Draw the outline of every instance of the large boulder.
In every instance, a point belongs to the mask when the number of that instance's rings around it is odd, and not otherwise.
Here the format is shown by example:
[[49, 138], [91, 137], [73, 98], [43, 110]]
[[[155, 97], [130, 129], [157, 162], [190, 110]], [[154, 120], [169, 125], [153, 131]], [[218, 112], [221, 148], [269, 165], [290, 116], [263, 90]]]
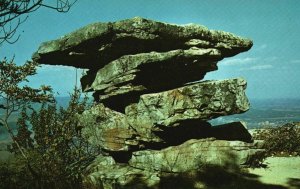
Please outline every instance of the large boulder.
[[159, 52], [164, 52], [179, 49], [190, 49], [191, 47], [204, 48], [212, 48], [220, 51], [223, 57], [231, 56], [250, 49], [252, 45], [252, 40], [239, 37], [227, 32], [210, 30], [203, 26], [192, 24], [184, 26], [164, 23], [137, 17], [116, 22], [98, 23], [91, 24], [55, 40], [42, 43], [37, 52], [33, 55], [33, 59], [38, 62], [43, 64], [62, 65], [67, 65], [82, 68], [97, 70], [113, 60], [117, 59], [124, 55], [143, 53], [154, 51]]
[[246, 86], [245, 80], [238, 78], [229, 80], [199, 82], [175, 89], [159, 93], [146, 94], [141, 96], [139, 102], [126, 107], [126, 113], [124, 114], [110, 109], [101, 104], [95, 105], [90, 109], [82, 113], [79, 117], [80, 124], [83, 128], [83, 135], [91, 144], [112, 152], [124, 152], [135, 151], [141, 149], [153, 149], [166, 147], [172, 145], [178, 145], [190, 139], [198, 139], [208, 137], [215, 137], [219, 139], [251, 141], [251, 136], [245, 128], [245, 127], [238, 123], [233, 123], [212, 128], [206, 121], [216, 117], [240, 113], [247, 111], [249, 107], [249, 103], [244, 91]]
[[[243, 139], [247, 141], [251, 141], [251, 136], [247, 135], [238, 124], [225, 126], [216, 127], [212, 129], [210, 124], [205, 121], [221, 116], [241, 113], [247, 111], [249, 107], [249, 102], [245, 95], [244, 90], [246, 86], [245, 80], [238, 78], [229, 80], [200, 82], [192, 84], [179, 88], [159, 93], [146, 94], [141, 96], [139, 102], [126, 107], [126, 113], [124, 114], [106, 107], [102, 104], [95, 105], [90, 109], [83, 112], [79, 117], [79, 122], [83, 129], [83, 135], [92, 144], [112, 152], [125, 151], [133, 151], [146, 148], [160, 148], [172, 145], [177, 145], [191, 138], [197, 139], [205, 137], [216, 137], [222, 139]], [[234, 137], [232, 133], [236, 133]]]
[[81, 80], [82, 86], [85, 91], [96, 91], [94, 97], [108, 106], [114, 109], [118, 109], [120, 107], [128, 105], [133, 100], [138, 98], [141, 94], [158, 92], [179, 87], [189, 82], [201, 80], [207, 72], [217, 69], [216, 62], [222, 58], [220, 51], [215, 49], [200, 49], [195, 47], [187, 50], [175, 50], [167, 52], [158, 52], [142, 53], [134, 55], [126, 55], [109, 63], [99, 70], [95, 75], [90, 73], [82, 77]]
[[237, 36], [227, 32], [210, 30], [203, 26], [194, 24], [184, 25], [177, 25], [164, 23], [137, 17], [116, 22], [102, 23], [97, 23], [89, 25], [55, 40], [46, 42], [42, 44], [32, 58], [35, 61], [42, 64], [64, 65], [90, 69], [86, 75], [82, 77], [81, 82], [83, 90], [88, 91], [94, 91], [94, 97], [97, 102], [101, 102], [112, 109], [123, 112], [126, 106], [137, 101], [140, 95], [147, 93], [154, 93], [180, 87], [185, 84], [203, 79], [207, 72], [217, 70], [217, 62], [226, 57], [229, 57], [248, 50], [252, 47], [252, 41], [248, 39]]
[[117, 163], [111, 156], [99, 156], [88, 166], [84, 172], [84, 182], [87, 188], [112, 189], [116, 188], [129, 189], [136, 188], [134, 189], [154, 188], [152, 189], [167, 188], [210, 188], [206, 186], [208, 177], [212, 176], [215, 182], [216, 175], [221, 178], [227, 178], [235, 170], [238, 175], [241, 167], [251, 162], [255, 156], [260, 156], [265, 150], [258, 149], [256, 145], [237, 141], [231, 142], [210, 138], [199, 140], [190, 140], [179, 146], [175, 146], [160, 150], [149, 150], [134, 152], [132, 157], [128, 163]]
[[153, 131], [162, 131], [166, 128], [171, 127], [175, 127], [187, 124], [192, 120], [204, 121], [221, 116], [242, 113], [249, 109], [249, 103], [244, 91], [246, 84], [245, 80], [240, 78], [228, 80], [200, 82], [164, 92], [148, 94], [142, 95], [138, 103], [132, 104], [126, 107], [125, 113], [130, 124], [140, 135], [145, 136], [150, 139], [154, 137], [150, 134]]
[[261, 149], [257, 149], [252, 143], [247, 143], [239, 141], [235, 141], [217, 140], [212, 138], [196, 140], [198, 139], [192, 139], [178, 146], [173, 146], [160, 150], [148, 150], [133, 152], [132, 157], [129, 162], [129, 165], [135, 168], [146, 170], [158, 171], [165, 172], [185, 172], [194, 170], [198, 170], [202, 167], [206, 165], [212, 165], [223, 166], [230, 162], [234, 162], [238, 165], [248, 165], [257, 157], [265, 151]]

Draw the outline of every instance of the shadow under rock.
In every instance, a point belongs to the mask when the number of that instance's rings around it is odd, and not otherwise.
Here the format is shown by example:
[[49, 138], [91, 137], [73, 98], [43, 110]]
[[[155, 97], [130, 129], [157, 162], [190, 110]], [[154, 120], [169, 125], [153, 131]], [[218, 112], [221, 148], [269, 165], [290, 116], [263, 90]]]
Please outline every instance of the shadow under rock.
[[[249, 173], [244, 169], [235, 163], [238, 158], [232, 153], [228, 153], [227, 158], [222, 165], [212, 165], [202, 164], [199, 161], [199, 169], [197, 170], [184, 173], [161, 173], [160, 180], [161, 181], [154, 186], [150, 187], [144, 181], [137, 179], [127, 184], [125, 188], [129, 188], [164, 189], [255, 189], [287, 189], [287, 187], [279, 185], [269, 184], [262, 183], [259, 179], [260, 176], [253, 174]], [[295, 187], [299, 187], [299, 179], [291, 179], [290, 185]]]
[[[204, 170], [200, 172], [173, 174], [166, 174], [162, 176], [160, 182], [154, 186], [150, 187], [142, 179], [138, 178], [133, 180], [125, 186], [119, 188], [126, 189], [132, 188], [137, 189], [287, 189], [289, 188], [279, 185], [266, 184], [259, 181], [257, 175], [246, 173], [241, 171], [239, 172], [234, 172], [224, 169], [224, 167], [214, 166], [207, 166]], [[299, 186], [298, 183], [296, 188]]]
[[287, 184], [293, 189], [300, 189], [300, 179], [298, 178], [289, 178], [288, 183]]
[[198, 119], [192, 120], [185, 120], [177, 123], [177, 126], [173, 127], [157, 126], [161, 131], [153, 131], [153, 133], [164, 141], [164, 143], [152, 144], [146, 144], [147, 148], [152, 149], [160, 149], [165, 148], [171, 146], [176, 146], [181, 144], [191, 139], [195, 139], [214, 138], [218, 140], [238, 141], [242, 141], [248, 143], [253, 142], [251, 134], [248, 131], [240, 122], [234, 122], [226, 124], [216, 126], [212, 126], [209, 122]]

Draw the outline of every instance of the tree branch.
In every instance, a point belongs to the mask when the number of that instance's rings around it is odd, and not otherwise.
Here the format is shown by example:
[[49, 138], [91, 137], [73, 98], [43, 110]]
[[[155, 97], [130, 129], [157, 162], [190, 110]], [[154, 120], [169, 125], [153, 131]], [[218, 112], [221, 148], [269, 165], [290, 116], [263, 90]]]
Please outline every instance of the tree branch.
[[13, 0], [15, 1], [7, 0], [2, 0], [0, 3], [0, 45], [4, 42], [11, 44], [15, 43], [19, 38], [20, 36], [19, 34], [14, 41], [12, 38], [16, 35], [18, 27], [27, 20], [28, 16], [24, 18], [20, 16], [26, 15], [33, 12], [37, 10], [41, 7], [43, 7], [54, 10], [61, 13], [68, 12], [73, 5], [78, 1], [76, 0], [72, 0], [72, 3], [68, 0], [56, 0], [56, 5], [53, 5], [48, 3], [44, 3], [45, 0]]

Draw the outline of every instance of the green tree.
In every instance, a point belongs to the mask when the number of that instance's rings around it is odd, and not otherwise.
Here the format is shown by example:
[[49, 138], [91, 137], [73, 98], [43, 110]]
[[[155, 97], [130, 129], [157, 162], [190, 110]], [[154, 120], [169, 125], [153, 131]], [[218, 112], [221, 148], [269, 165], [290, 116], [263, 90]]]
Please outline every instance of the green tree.
[[81, 179], [83, 170], [96, 155], [96, 150], [90, 147], [88, 143], [81, 137], [81, 129], [78, 125], [77, 114], [83, 112], [89, 105], [87, 96], [81, 100], [80, 96], [81, 94], [79, 90], [75, 88], [71, 96], [67, 108], [58, 107], [57, 103], [49, 104], [44, 104], [39, 111], [34, 110], [29, 117], [29, 120], [32, 125], [34, 136], [35, 145], [34, 148], [37, 153], [44, 161], [36, 163], [43, 168], [40, 173], [46, 183], [56, 188], [81, 188]]
[[[9, 122], [10, 119], [13, 114], [18, 114], [22, 109], [24, 110], [30, 107], [32, 103], [52, 102], [54, 100], [53, 96], [51, 92], [51, 87], [43, 85], [39, 88], [33, 88], [26, 85], [29, 81], [28, 82], [28, 77], [36, 74], [36, 64], [32, 62], [28, 61], [23, 65], [19, 66], [15, 64], [13, 60], [9, 61], [5, 59], [0, 62], [0, 111], [1, 109], [0, 125], [5, 127], [13, 142], [13, 146], [22, 157], [22, 161], [23, 161], [33, 177], [39, 182], [39, 175], [33, 168], [29, 157], [29, 153], [23, 143], [18, 139]], [[19, 135], [25, 135], [29, 136], [31, 134], [25, 132], [26, 128], [22, 127], [18, 130], [20, 131]], [[27, 143], [29, 145], [29, 137]]]
[[[81, 136], [81, 129], [78, 124], [77, 114], [83, 112], [89, 105], [87, 96], [81, 99], [81, 94], [79, 89], [75, 88], [70, 97], [69, 105], [65, 108], [59, 107], [53, 96], [51, 87], [44, 85], [37, 89], [32, 88], [26, 85], [28, 76], [36, 74], [36, 64], [32, 62], [28, 62], [22, 66], [18, 66], [12, 61], [5, 60], [0, 63], [0, 97], [1, 101], [0, 106], [2, 113], [0, 120], [0, 124], [6, 128], [13, 141], [11, 149], [15, 154], [15, 159], [7, 164], [1, 164], [0, 177], [1, 178], [0, 185], [8, 188], [81, 188], [82, 184], [82, 173], [85, 168], [98, 152], [98, 150], [91, 147]], [[17, 124], [17, 132], [15, 132], [9, 122], [9, 117], [16, 112], [19, 116]]]
[[37, 89], [27, 86], [28, 81], [28, 77], [36, 74], [36, 64], [28, 61], [24, 65], [20, 66], [16, 65], [13, 60], [9, 61], [5, 59], [0, 62], [0, 110], [2, 110], [2, 115], [0, 118], [0, 125], [5, 127], [14, 143], [24, 158], [27, 159], [26, 153], [24, 149], [16, 139], [12, 128], [9, 124], [9, 120], [13, 113], [19, 113], [23, 109], [29, 108], [32, 103], [39, 102], [50, 102], [54, 100], [53, 96], [51, 92], [51, 87], [44, 85]]
[[[32, 134], [28, 126], [28, 124], [26, 124], [26, 120], [28, 119], [27, 111], [26, 107], [23, 107], [22, 111], [20, 113], [20, 117], [17, 122], [17, 134], [15, 135], [15, 139], [20, 146], [24, 149], [33, 149], [34, 145], [34, 141], [31, 136]], [[16, 150], [18, 150], [17, 148]]]
[[[80, 98], [81, 93], [78, 89], [74, 89], [67, 107], [66, 108], [58, 107], [57, 103], [43, 103], [41, 107], [37, 109], [33, 109], [29, 115], [24, 111], [19, 121], [18, 134], [15, 139], [23, 144], [28, 152], [28, 157], [31, 162], [31, 166], [39, 176], [39, 182], [35, 183], [33, 178], [27, 178], [27, 183], [25, 186], [40, 188], [82, 188], [82, 173], [86, 167], [94, 158], [97, 153], [97, 150], [92, 148], [81, 136], [81, 129], [78, 124], [77, 115], [78, 113], [82, 113], [89, 105], [87, 97], [83, 98]], [[31, 125], [34, 135], [30, 137], [28, 129]], [[24, 170], [18, 168], [23, 174], [31, 170]], [[35, 141], [31, 141], [32, 137]], [[21, 179], [17, 175], [16, 178]]]

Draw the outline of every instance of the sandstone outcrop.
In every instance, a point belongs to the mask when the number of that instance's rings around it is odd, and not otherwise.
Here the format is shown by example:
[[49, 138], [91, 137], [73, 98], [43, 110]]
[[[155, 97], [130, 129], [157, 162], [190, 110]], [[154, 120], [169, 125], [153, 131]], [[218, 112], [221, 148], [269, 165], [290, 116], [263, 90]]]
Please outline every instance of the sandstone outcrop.
[[59, 39], [43, 43], [33, 57], [33, 60], [43, 64], [66, 65], [89, 69], [88, 74], [81, 79], [82, 87], [85, 91], [95, 91], [94, 98], [114, 110], [123, 111], [126, 106], [136, 101], [141, 94], [150, 93], [154, 93], [175, 88], [180, 87], [186, 83], [203, 79], [207, 72], [217, 70], [216, 63], [226, 57], [229, 57], [239, 53], [250, 49], [252, 45], [252, 41], [234, 35], [226, 32], [210, 30], [203, 26], [193, 24], [182, 26], [169, 24], [136, 17], [136, 18], [110, 23], [98, 23], [92, 24], [66, 35]]
[[136, 127], [143, 126], [154, 125], [150, 127], [160, 126], [169, 127], [175, 126], [186, 120], [192, 120], [196, 119], [203, 120], [209, 120], [221, 116], [243, 113], [249, 109], [249, 103], [244, 91], [246, 84], [245, 80], [239, 78], [237, 79], [218, 81], [209, 81], [196, 83], [175, 89], [158, 93], [146, 94], [140, 96], [139, 102], [127, 106], [125, 112], [129, 119], [130, 123]]
[[177, 146], [173, 146], [160, 150], [148, 150], [133, 152], [132, 157], [129, 162], [130, 166], [135, 168], [154, 171], [165, 172], [184, 172], [201, 169], [202, 166], [209, 165], [216, 165], [220, 166], [225, 165], [229, 158], [234, 158], [236, 164], [241, 165], [246, 165], [252, 162], [250, 157], [258, 155], [260, 150], [255, 149], [255, 147], [251, 144], [239, 141], [233, 141], [217, 140], [213, 138], [207, 138], [205, 139], [192, 139], [182, 144]]
[[129, 124], [124, 114], [111, 110], [103, 105], [98, 103], [98, 105], [91, 108], [91, 109], [87, 110], [80, 115], [79, 124], [85, 127], [83, 130], [83, 135], [87, 138], [89, 142], [95, 146], [100, 147], [105, 150], [112, 151], [129, 151], [134, 148], [140, 144], [136, 138], [137, 134], [133, 128]]
[[202, 48], [206, 49], [211, 48], [221, 51], [224, 56], [231, 56], [250, 49], [253, 41], [239, 37], [227, 32], [210, 30], [203, 26], [193, 24], [182, 26], [164, 23], [137, 17], [116, 22], [100, 23], [94, 23], [80, 29], [64, 36], [59, 39], [43, 43], [33, 57], [36, 61], [44, 64], [63, 65], [67, 65], [81, 68], [98, 69], [110, 62], [119, 58], [124, 55], [128, 55], [154, 51], [159, 52], [164, 52], [179, 49], [188, 49], [192, 47]]
[[[218, 61], [251, 49], [252, 41], [226, 32], [210, 30], [203, 26], [192, 24], [182, 26], [164, 23], [137, 17], [130, 19], [109, 23], [97, 23], [86, 26], [59, 39], [43, 43], [33, 56], [33, 60], [42, 64], [65, 65], [89, 69], [86, 75], [81, 78], [82, 89], [86, 92], [94, 92], [95, 103], [90, 109], [77, 116], [84, 136], [91, 145], [101, 149], [98, 156], [85, 171], [85, 182], [93, 187], [106, 188], [135, 188], [152, 187], [157, 186], [164, 174], [173, 175], [203, 170], [206, 165], [225, 167], [230, 163], [239, 166], [247, 166], [264, 151], [255, 144], [244, 123], [236, 122], [217, 126], [213, 126], [207, 121], [222, 116], [243, 113], [249, 109], [249, 103], [245, 93], [246, 81], [241, 78], [212, 81], [201, 81], [207, 72], [217, 70]], [[143, 187], [140, 183], [146, 183]]]
[[113, 108], [117, 108], [118, 106], [113, 107], [113, 102], [118, 101], [118, 102], [123, 101], [124, 106], [129, 105], [131, 101], [126, 102], [127, 99], [137, 99], [141, 94], [157, 92], [180, 87], [186, 83], [203, 79], [206, 73], [217, 69], [216, 64], [218, 60], [222, 59], [221, 52], [215, 49], [200, 49], [195, 47], [187, 50], [176, 50], [165, 52], [156, 52], [142, 53], [134, 55], [126, 55], [109, 63], [99, 70], [95, 75], [91, 74], [82, 77], [82, 86], [85, 91], [95, 91], [95, 98]]
[[[102, 188], [124, 188], [129, 189], [134, 188], [138, 189], [149, 188], [186, 188], [185, 184], [180, 182], [180, 180], [194, 183], [192, 188], [206, 188], [202, 184], [197, 187], [197, 183], [205, 180], [202, 175], [211, 174], [204, 171], [211, 171], [218, 175], [224, 169], [236, 169], [236, 166], [243, 166], [251, 162], [251, 158], [261, 155], [265, 150], [256, 150], [257, 146], [252, 144], [238, 141], [232, 141], [218, 140], [211, 138], [198, 140], [192, 139], [178, 146], [171, 147], [161, 150], [147, 150], [134, 152], [132, 157], [129, 162], [130, 166], [118, 163], [110, 156], [98, 156], [89, 166], [86, 171], [90, 173], [85, 180], [88, 184], [92, 183], [93, 187]], [[216, 174], [212, 177], [215, 178]], [[171, 184], [167, 182], [169, 180]], [[179, 185], [173, 183], [178, 183]]]
[[[102, 104], [97, 105], [86, 111], [80, 117], [80, 123], [85, 126], [83, 133], [93, 145], [97, 145], [102, 148], [109, 151], [130, 151], [135, 148], [142, 149], [138, 146], [143, 146], [147, 143], [162, 143], [157, 145], [162, 145], [168, 141], [180, 141], [185, 139], [190, 139], [191, 135], [189, 135], [187, 130], [191, 129], [191, 133], [198, 132], [199, 136], [205, 135], [209, 135], [213, 136], [213, 132], [209, 131], [206, 127], [205, 121], [221, 116], [235, 114], [244, 112], [249, 109], [249, 104], [244, 92], [246, 84], [245, 80], [241, 79], [230, 79], [232, 80], [214, 81], [200, 82], [184, 86], [176, 89], [158, 93], [147, 94], [141, 95], [138, 103], [127, 106], [124, 114], [117, 112], [106, 107]], [[172, 139], [171, 135], [175, 133], [182, 133]], [[214, 132], [221, 136], [222, 138], [222, 132]], [[183, 127], [176, 129], [171, 129], [175, 127]], [[224, 133], [223, 139], [228, 134]], [[184, 132], [177, 132], [180, 130]]]

